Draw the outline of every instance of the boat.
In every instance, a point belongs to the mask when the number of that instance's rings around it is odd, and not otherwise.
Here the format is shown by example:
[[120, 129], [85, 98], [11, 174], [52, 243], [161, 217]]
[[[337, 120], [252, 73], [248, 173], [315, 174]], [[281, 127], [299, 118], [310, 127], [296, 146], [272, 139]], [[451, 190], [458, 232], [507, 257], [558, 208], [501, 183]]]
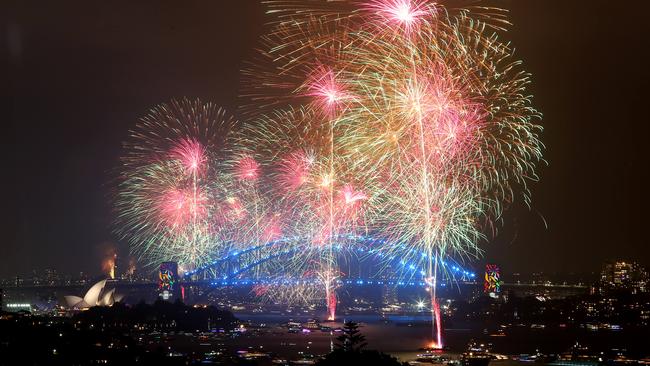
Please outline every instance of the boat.
[[534, 354], [523, 354], [518, 357], [517, 356], [517, 360], [521, 362], [527, 362], [542, 363], [546, 364], [551, 363], [557, 361], [557, 355], [551, 354], [544, 354], [538, 351]]
[[449, 365], [452, 360], [447, 356], [441, 355], [438, 353], [429, 352], [425, 352], [417, 355], [415, 360], [421, 363], [426, 363], [440, 365]]
[[580, 366], [596, 366], [602, 364], [603, 360], [600, 356], [593, 352], [586, 346], [582, 345], [576, 342], [568, 351], [563, 353], [558, 356], [557, 360], [550, 363], [550, 365], [573, 366], [575, 365]]
[[466, 366], [488, 366], [493, 357], [489, 354], [484, 352], [473, 352], [469, 351], [471, 352], [466, 352], [461, 355], [460, 359], [461, 365]]
[[475, 342], [471, 342], [468, 346], [468, 350], [461, 354], [460, 361], [462, 366], [488, 366], [493, 357], [489, 352], [489, 350], [485, 344], [480, 344]]

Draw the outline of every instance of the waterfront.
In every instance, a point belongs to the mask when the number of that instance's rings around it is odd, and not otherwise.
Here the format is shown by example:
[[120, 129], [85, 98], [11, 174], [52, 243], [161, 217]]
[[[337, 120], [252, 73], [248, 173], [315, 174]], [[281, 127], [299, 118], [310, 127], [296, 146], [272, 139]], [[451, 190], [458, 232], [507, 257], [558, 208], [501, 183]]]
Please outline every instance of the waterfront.
[[[504, 325], [498, 329], [486, 323], [463, 323], [455, 322], [444, 328], [444, 339], [449, 353], [458, 354], [466, 350], [468, 343], [472, 340], [491, 345], [491, 352], [511, 356], [541, 352], [549, 354], [558, 354], [566, 351], [577, 342], [589, 346], [592, 350], [603, 351], [614, 349], [624, 349], [635, 355], [642, 356], [642, 352], [647, 349], [648, 329], [597, 330], [561, 325]], [[233, 346], [242, 348], [261, 349], [286, 357], [297, 357], [304, 353], [321, 354], [328, 353], [337, 336], [337, 332], [323, 332], [315, 329], [308, 332], [289, 333], [286, 325], [288, 321], [307, 322], [311, 317], [307, 315], [298, 316], [255, 314], [235, 314], [241, 321], [251, 321], [252, 325], [266, 325], [230, 341]], [[410, 361], [416, 358], [420, 348], [427, 346], [431, 339], [431, 327], [426, 315], [389, 315], [385, 317], [377, 315], [350, 315], [341, 320], [358, 322], [371, 348], [394, 355], [402, 361]], [[342, 322], [325, 323], [328, 327], [336, 328], [342, 326]]]
[[[339, 337], [345, 335], [350, 323], [344, 325], [343, 320], [357, 323], [367, 349], [388, 353], [403, 362], [413, 362], [432, 338], [428, 312], [394, 315], [362, 314], [341, 310], [341, 317], [334, 322], [322, 322], [324, 311], [293, 310], [278, 314], [272, 311], [236, 314], [207, 305], [186, 305], [181, 302], [158, 301], [151, 305], [144, 303], [133, 305], [117, 303], [110, 307], [97, 307], [62, 314], [38, 315], [24, 311], [6, 312], [0, 318], [0, 354], [29, 356], [38, 365], [55, 355], [59, 363], [93, 360], [100, 363], [123, 364], [129, 360], [141, 360], [139, 364], [236, 364], [251, 361], [258, 365], [269, 365], [272, 361], [287, 364], [298, 362], [314, 362], [330, 354], [332, 349], [344, 344]], [[559, 323], [555, 321], [514, 323], [498, 321], [494, 315], [468, 321], [459, 321], [465, 316], [459, 316], [443, 320], [444, 351], [435, 355], [443, 355], [456, 362], [474, 340], [474, 348], [489, 352], [494, 362], [503, 365], [535, 360], [538, 364], [553, 360], [574, 361], [587, 360], [592, 364], [613, 362], [624, 356], [634, 364], [647, 364], [648, 327], [629, 323], [621, 325], [607, 323]]]

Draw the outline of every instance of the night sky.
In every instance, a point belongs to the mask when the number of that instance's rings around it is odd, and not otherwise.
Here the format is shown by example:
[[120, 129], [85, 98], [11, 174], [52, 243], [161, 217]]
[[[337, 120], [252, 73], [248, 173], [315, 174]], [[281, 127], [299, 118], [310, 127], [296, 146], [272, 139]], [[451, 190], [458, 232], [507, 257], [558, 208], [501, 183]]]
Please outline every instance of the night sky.
[[[66, 273], [84, 272], [99, 273], [101, 253], [110, 245], [126, 246], [111, 235], [110, 182], [128, 129], [153, 106], [177, 97], [199, 98], [222, 105], [235, 114], [242, 62], [252, 57], [266, 17], [258, 1], [40, 1], [14, 0], [0, 3], [0, 86], [3, 127], [0, 226], [0, 277], [28, 273], [33, 269], [54, 268]], [[647, 20], [650, 2], [516, 0], [483, 2], [510, 9], [513, 28], [503, 36], [515, 44], [516, 53], [533, 75], [534, 105], [543, 112], [545, 155], [548, 165], [540, 168], [541, 182], [532, 185], [533, 210], [516, 203], [507, 213], [497, 236], [484, 245], [487, 260], [502, 264], [503, 271], [585, 272], [598, 270], [604, 260], [620, 258], [636, 260], [650, 267], [647, 183], [650, 68]]]

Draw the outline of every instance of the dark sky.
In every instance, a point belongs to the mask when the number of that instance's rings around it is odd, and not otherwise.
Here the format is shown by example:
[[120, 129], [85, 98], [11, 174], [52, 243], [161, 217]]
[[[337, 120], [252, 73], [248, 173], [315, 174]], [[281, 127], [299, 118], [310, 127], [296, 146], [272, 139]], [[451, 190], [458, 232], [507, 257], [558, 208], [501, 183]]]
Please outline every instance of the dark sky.
[[[50, 266], [64, 272], [100, 272], [100, 256], [106, 244], [117, 242], [110, 231], [111, 214], [107, 198], [111, 171], [118, 163], [121, 144], [130, 126], [152, 106], [182, 96], [213, 101], [235, 112], [240, 69], [264, 28], [265, 15], [257, 1], [38, 1], [11, 0], [0, 3], [1, 90], [3, 127], [0, 227], [0, 277]], [[498, 236], [485, 245], [487, 259], [501, 263], [505, 271], [594, 271], [608, 258], [634, 259], [650, 267], [650, 250], [647, 219], [648, 119], [650, 68], [647, 18], [650, 2], [527, 0], [485, 2], [511, 9], [512, 30], [503, 36], [515, 43], [516, 53], [533, 75], [534, 104], [544, 113], [546, 155], [549, 165], [540, 170], [541, 182], [533, 185], [533, 210], [516, 205], [508, 212]]]

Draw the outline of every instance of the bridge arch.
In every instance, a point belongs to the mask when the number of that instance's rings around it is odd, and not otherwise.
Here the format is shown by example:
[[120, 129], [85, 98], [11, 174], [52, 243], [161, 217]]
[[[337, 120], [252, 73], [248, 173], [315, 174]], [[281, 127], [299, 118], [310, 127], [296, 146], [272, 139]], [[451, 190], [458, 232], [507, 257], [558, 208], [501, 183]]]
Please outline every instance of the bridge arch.
[[[231, 249], [209, 264], [186, 272], [182, 276], [185, 281], [218, 281], [222, 283], [256, 283], [271, 281], [275, 278], [304, 278], [306, 274], [305, 270], [309, 260], [317, 260], [325, 248], [312, 245], [302, 238], [296, 237], [286, 237], [265, 243], [237, 249]], [[341, 279], [344, 283], [354, 283], [359, 280], [378, 284], [411, 285], [426, 285], [424, 263], [428, 261], [426, 253], [415, 253], [411, 248], [401, 244], [388, 243], [383, 239], [365, 235], [346, 234], [335, 237], [333, 247], [342, 274]], [[442, 282], [457, 281], [474, 282], [477, 278], [476, 273], [465, 268], [451, 257], [439, 258], [440, 271]]]

